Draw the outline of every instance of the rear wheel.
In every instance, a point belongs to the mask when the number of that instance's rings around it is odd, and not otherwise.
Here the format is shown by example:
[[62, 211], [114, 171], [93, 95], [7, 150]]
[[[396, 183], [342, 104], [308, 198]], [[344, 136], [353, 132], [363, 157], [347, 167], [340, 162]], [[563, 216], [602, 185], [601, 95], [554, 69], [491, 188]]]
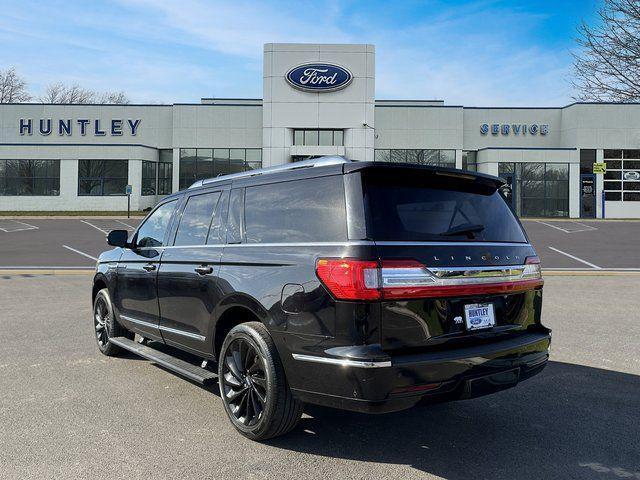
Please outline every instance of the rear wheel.
[[108, 290], [106, 288], [99, 291], [95, 297], [93, 309], [94, 327], [97, 342], [99, 349], [104, 355], [111, 356], [117, 356], [124, 350], [108, 341], [113, 337], [123, 336], [133, 339], [133, 334], [120, 325], [115, 318]]
[[285, 434], [296, 426], [302, 415], [302, 403], [294, 398], [287, 383], [283, 368], [273, 341], [265, 327], [260, 322], [249, 322], [238, 325], [231, 330], [225, 339], [221, 349], [218, 367], [220, 390], [225, 410], [235, 428], [246, 437], [255, 440], [263, 440]]

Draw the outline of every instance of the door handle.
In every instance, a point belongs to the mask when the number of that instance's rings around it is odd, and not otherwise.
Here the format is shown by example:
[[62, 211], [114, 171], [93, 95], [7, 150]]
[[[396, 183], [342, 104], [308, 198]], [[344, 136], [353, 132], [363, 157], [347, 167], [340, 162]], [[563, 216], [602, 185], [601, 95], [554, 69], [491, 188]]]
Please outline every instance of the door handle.
[[211, 274], [213, 271], [213, 267], [211, 266], [203, 266], [205, 265], [197, 267], [194, 269], [198, 274], [203, 275]]
[[148, 272], [156, 270], [156, 265], [154, 264], [148, 263], [150, 264], [145, 264], [142, 268]]

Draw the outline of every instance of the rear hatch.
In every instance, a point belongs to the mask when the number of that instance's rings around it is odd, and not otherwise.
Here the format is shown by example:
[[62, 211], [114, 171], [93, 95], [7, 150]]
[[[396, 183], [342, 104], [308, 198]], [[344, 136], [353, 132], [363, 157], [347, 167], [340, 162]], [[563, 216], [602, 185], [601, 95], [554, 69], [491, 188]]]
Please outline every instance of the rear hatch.
[[438, 169], [372, 167], [362, 170], [362, 182], [367, 223], [367, 237], [375, 241], [378, 258], [378, 286], [381, 293], [381, 343], [385, 350], [416, 350], [447, 348], [494, 341], [518, 334], [539, 325], [541, 309], [542, 283], [538, 259], [521, 226], [499, 190], [501, 183], [494, 178]]

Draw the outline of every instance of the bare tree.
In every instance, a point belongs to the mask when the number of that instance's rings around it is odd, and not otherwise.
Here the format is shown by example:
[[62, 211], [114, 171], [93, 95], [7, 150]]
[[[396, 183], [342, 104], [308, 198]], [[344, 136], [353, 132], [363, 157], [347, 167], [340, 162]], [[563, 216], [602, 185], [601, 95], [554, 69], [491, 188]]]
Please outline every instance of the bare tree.
[[105, 92], [99, 95], [96, 103], [111, 104], [129, 104], [130, 100], [127, 96], [124, 91], [119, 91], [117, 92]]
[[83, 88], [76, 84], [68, 86], [60, 82], [48, 85], [44, 95], [39, 98], [42, 103], [73, 104], [84, 104], [91, 103], [95, 96], [95, 92]]
[[27, 102], [32, 98], [26, 89], [26, 83], [16, 72], [15, 68], [12, 67], [4, 71], [0, 70], [0, 103], [14, 103]]
[[50, 84], [46, 89], [45, 94], [39, 98], [42, 103], [67, 104], [87, 104], [91, 103], [108, 104], [127, 104], [131, 102], [124, 92], [107, 92], [101, 93], [88, 89], [82, 87], [77, 84], [69, 85], [59, 82]]
[[574, 78], [572, 82], [578, 93], [575, 98], [579, 100], [606, 101], [620, 101], [635, 102], [640, 101], [640, 0], [604, 0], [604, 4], [598, 11], [599, 21], [597, 26], [591, 27], [584, 22], [578, 27], [580, 51], [574, 54]]

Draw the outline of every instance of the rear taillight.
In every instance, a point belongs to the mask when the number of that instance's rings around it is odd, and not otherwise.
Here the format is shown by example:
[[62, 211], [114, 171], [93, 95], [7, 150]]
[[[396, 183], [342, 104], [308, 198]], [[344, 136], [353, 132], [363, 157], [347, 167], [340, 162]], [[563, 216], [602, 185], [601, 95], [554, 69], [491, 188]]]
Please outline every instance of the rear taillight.
[[535, 256], [528, 256], [525, 261], [525, 266], [523, 274], [523, 278], [533, 278], [540, 279], [542, 278], [541, 269], [541, 265], [539, 257]]
[[384, 260], [380, 262], [355, 259], [318, 259], [316, 269], [318, 277], [336, 299], [347, 300], [368, 300], [426, 298], [492, 294], [504, 294], [537, 288], [543, 284], [538, 257], [527, 257], [525, 265], [488, 267], [460, 267], [428, 268], [416, 260]]
[[318, 277], [322, 282], [337, 299], [350, 300], [376, 300], [381, 298], [381, 293], [378, 288], [378, 263], [375, 261], [367, 261], [352, 259], [319, 259], [316, 264], [316, 271]]

